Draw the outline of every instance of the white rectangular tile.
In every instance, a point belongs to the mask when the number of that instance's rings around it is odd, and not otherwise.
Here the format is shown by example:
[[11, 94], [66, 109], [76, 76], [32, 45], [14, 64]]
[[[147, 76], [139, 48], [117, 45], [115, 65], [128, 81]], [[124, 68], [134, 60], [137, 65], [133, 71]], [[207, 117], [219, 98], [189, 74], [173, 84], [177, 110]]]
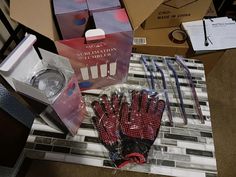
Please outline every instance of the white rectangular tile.
[[46, 152], [45, 155], [45, 160], [50, 160], [61, 161], [61, 162], [65, 161], [65, 154], [59, 153]]
[[177, 168], [166, 167], [160, 166], [156, 166], [152, 165], [151, 168], [151, 173], [164, 175], [180, 177], [205, 177], [205, 172], [195, 170], [191, 170], [187, 169], [188, 170]]
[[31, 135], [29, 135], [27, 139], [27, 142], [34, 142], [36, 137], [37, 136]]
[[57, 130], [47, 125], [41, 124], [33, 124], [32, 127], [32, 129], [37, 130], [39, 130], [49, 132], [62, 133], [62, 131]]
[[177, 142], [177, 146], [182, 148], [186, 148], [199, 150], [203, 150], [204, 152], [205, 148], [205, 144], [196, 143], [183, 141], [178, 140]]
[[195, 156], [191, 155], [190, 158], [192, 163], [204, 165], [207, 165], [216, 166], [216, 159], [215, 158], [211, 158], [205, 157]]
[[92, 137], [98, 137], [98, 134], [96, 130], [92, 129], [87, 129], [82, 128], [78, 129], [77, 135], [87, 136]]
[[103, 166], [103, 159], [95, 158], [89, 156], [89, 157], [84, 156], [72, 155], [66, 155], [65, 158], [65, 162], [75, 163], [80, 164], [89, 165], [101, 167]]

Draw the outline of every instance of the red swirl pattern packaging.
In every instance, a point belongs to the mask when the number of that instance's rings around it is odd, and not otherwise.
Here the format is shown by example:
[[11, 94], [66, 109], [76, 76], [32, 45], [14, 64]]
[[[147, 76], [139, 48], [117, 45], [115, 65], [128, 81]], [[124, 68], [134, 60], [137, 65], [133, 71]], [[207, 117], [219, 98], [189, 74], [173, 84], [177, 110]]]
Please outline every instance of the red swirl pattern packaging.
[[55, 42], [59, 54], [68, 58], [69, 58], [73, 68], [79, 80], [79, 85], [82, 90], [90, 89], [94, 89], [115, 84], [124, 82], [127, 78], [132, 46], [133, 34], [131, 26], [127, 15], [125, 9], [113, 9], [115, 10], [110, 10], [98, 12], [94, 12], [92, 17], [95, 23], [96, 29], [89, 30], [85, 33], [85, 37], [70, 39], [66, 40], [62, 40]]

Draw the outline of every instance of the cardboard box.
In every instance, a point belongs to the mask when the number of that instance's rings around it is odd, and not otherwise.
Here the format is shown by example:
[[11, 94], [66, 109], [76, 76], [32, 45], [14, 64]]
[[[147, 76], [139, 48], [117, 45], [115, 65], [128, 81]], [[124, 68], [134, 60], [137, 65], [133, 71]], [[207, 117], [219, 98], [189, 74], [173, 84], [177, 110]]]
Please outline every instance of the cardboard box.
[[212, 1], [213, 0], [165, 0], [151, 15], [151, 16], [147, 18], [143, 24], [144, 29], [152, 29], [157, 28], [170, 27], [179, 26], [182, 22], [191, 21], [202, 19], [205, 15]]
[[225, 50], [212, 52], [210, 53], [199, 54], [195, 54], [191, 47], [192, 46], [189, 46], [187, 42], [180, 44], [173, 43], [168, 37], [168, 34], [172, 31], [177, 28], [173, 27], [171, 28], [165, 28], [157, 29], [145, 30], [141, 28], [135, 31], [134, 35], [134, 39], [133, 52], [139, 53], [143, 53], [157, 55], [170, 56], [181, 55], [188, 58], [198, 59], [203, 62], [205, 70], [207, 76], [217, 63], [222, 55], [224, 54]]
[[[58, 34], [54, 22], [52, 9], [50, 0], [20, 0], [14, 1], [16, 0], [10, 0], [10, 14], [11, 18], [26, 26], [47, 37], [55, 41], [59, 40]], [[121, 0], [126, 10], [130, 20], [133, 30], [136, 30], [144, 21], [164, 0], [148, 0], [148, 3], [142, 0]]]
[[70, 59], [72, 65], [78, 78], [80, 87], [82, 89], [94, 89], [103, 87], [123, 82], [126, 78], [128, 74], [129, 63], [132, 49], [133, 32], [126, 13], [124, 9], [114, 9], [114, 10], [95, 12], [94, 11], [93, 16], [95, 23], [97, 29], [91, 30], [86, 31], [86, 38], [77, 38], [68, 40], [56, 41], [55, 43], [57, 48], [60, 55], [65, 56]]
[[[52, 14], [51, 5], [50, 0], [43, 0], [39, 1], [35, 0], [10, 0], [10, 16], [15, 20], [26, 26], [55, 41], [59, 39]], [[122, 0], [122, 3], [129, 17], [130, 22], [132, 27], [134, 31], [138, 29], [141, 25], [165, 0], [148, 0], [148, 2], [141, 0]], [[210, 5], [210, 0], [201, 0], [205, 2], [206, 9], [204, 15]], [[195, 9], [199, 9], [199, 7]]]
[[[140, 45], [134, 45], [134, 52], [146, 53], [150, 54], [165, 55], [172, 56], [176, 54], [184, 55], [184, 54], [189, 48], [187, 43], [179, 45], [174, 44], [168, 39], [167, 32], [163, 36], [158, 34], [158, 29], [146, 31], [140, 28], [141, 24], [165, 1], [163, 0], [148, 0], [148, 2], [141, 0], [122, 0], [123, 4], [126, 10], [129, 17], [130, 22], [135, 33], [135, 37], [142, 38], [146, 38], [146, 44]], [[53, 20], [50, 5], [50, 0], [43, 0], [39, 1], [35, 0], [16, 0], [18, 1], [10, 0], [10, 14], [13, 19], [38, 32], [42, 34], [55, 41], [59, 39]], [[206, 62], [206, 64], [212, 67], [214, 62], [213, 58], [210, 62]], [[206, 60], [203, 54], [198, 59]], [[213, 54], [209, 54], [210, 57], [214, 58]], [[154, 36], [159, 36], [161, 43], [157, 37]], [[171, 49], [167, 46], [171, 46]], [[25, 10], [23, 9], [25, 6]]]
[[107, 0], [87, 0], [88, 8], [90, 12], [91, 16], [94, 12], [97, 12], [109, 10], [121, 8], [121, 5], [119, 0], [109, 0], [111, 1]]
[[189, 49], [189, 46], [187, 42], [185, 42], [182, 44], [177, 44], [172, 42], [168, 37], [169, 33], [178, 28], [165, 28], [159, 29], [145, 30], [140, 27], [139, 29], [135, 31], [134, 36], [134, 41], [133, 52], [150, 54], [161, 55], [172, 56], [176, 55], [176, 54], [185, 56]]
[[85, 31], [89, 16], [87, 4], [85, 0], [84, 1], [64, 0], [52, 0], [52, 4], [56, 18], [60, 30], [61, 36], [62, 34], [63, 39], [68, 39], [83, 36]]
[[[40, 58], [33, 46], [36, 40], [36, 37], [32, 35], [27, 35], [8, 56], [0, 65], [0, 73], [5, 80], [9, 83], [14, 90], [45, 104], [51, 106], [55, 111], [68, 130], [72, 135], [75, 135], [84, 117], [83, 115], [85, 112], [85, 107], [76, 77], [68, 59], [58, 55], [39, 49], [42, 58]], [[64, 109], [66, 105], [67, 109]]]
[[217, 13], [213, 2], [212, 2], [205, 16], [210, 17], [216, 17], [217, 15]]
[[[110, 79], [105, 79], [112, 73], [110, 73], [102, 78], [107, 82], [101, 82], [101, 80], [97, 80], [97, 85], [95, 80], [91, 82], [84, 84], [84, 89], [95, 88], [107, 86], [115, 83], [119, 83], [125, 80], [127, 75], [129, 63], [130, 58], [132, 49], [132, 28], [126, 13], [125, 9], [117, 9], [109, 10], [98, 12], [93, 12], [93, 16], [89, 18], [93, 18], [96, 28], [101, 28], [105, 33], [106, 46], [102, 49], [115, 48], [116, 52], [112, 56], [106, 57], [103, 59], [100, 57], [93, 61], [89, 61], [87, 60], [78, 64], [79, 59], [81, 61], [81, 56], [73, 54], [77, 53], [84, 52], [98, 52], [97, 47], [91, 47], [92, 45], [91, 43], [89, 48], [84, 49], [88, 42], [88, 37], [85, 42], [85, 40], [75, 39], [71, 39], [64, 41], [59, 41], [57, 33], [54, 28], [49, 28], [56, 24], [53, 24], [52, 11], [47, 7], [50, 7], [50, 2], [43, 0], [40, 5], [36, 4], [44, 9], [45, 9], [48, 18], [43, 19], [52, 25], [48, 26], [44, 26], [46, 23], [42, 21], [42, 19], [33, 19], [39, 21], [37, 26], [32, 26], [37, 31], [40, 33], [44, 33], [48, 37], [55, 41], [59, 54], [65, 56], [70, 59], [80, 82], [85, 79], [90, 78], [88, 74], [86, 63], [93, 63], [94, 65], [98, 64], [101, 65], [100, 58], [103, 63], [108, 65], [112, 62], [114, 66], [117, 64], [114, 77], [110, 77]], [[12, 17], [27, 26], [31, 26], [33, 22], [20, 10], [18, 8], [18, 2], [11, 1], [11, 13]], [[36, 10], [36, 12], [41, 13], [36, 9], [35, 4], [26, 0], [28, 4], [27, 6], [32, 8]], [[48, 29], [48, 32], [43, 31], [42, 26]], [[111, 71], [104, 66], [104, 71], [109, 72]], [[99, 36], [94, 35], [93, 38], [97, 39]], [[78, 40], [78, 44], [74, 45], [76, 40]], [[82, 74], [80, 69], [84, 70], [83, 75]], [[27, 19], [22, 18], [22, 14], [26, 18]], [[122, 74], [117, 75], [121, 71]], [[26, 5], [24, 1], [21, 2]], [[73, 61], [78, 60], [77, 63]], [[72, 53], [67, 51], [73, 51]], [[103, 77], [102, 75], [99, 76]]]

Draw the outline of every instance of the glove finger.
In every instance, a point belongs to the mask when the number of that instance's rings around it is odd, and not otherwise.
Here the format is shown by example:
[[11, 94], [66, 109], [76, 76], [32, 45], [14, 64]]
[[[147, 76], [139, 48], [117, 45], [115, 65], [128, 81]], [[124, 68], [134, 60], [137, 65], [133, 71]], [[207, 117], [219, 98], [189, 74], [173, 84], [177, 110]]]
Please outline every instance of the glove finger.
[[149, 103], [148, 112], [148, 114], [154, 114], [156, 110], [157, 101], [158, 101], [156, 97], [157, 96], [151, 96]]
[[113, 93], [111, 97], [111, 104], [116, 115], [117, 114], [119, 113], [120, 104], [120, 100], [117, 94], [115, 93]]
[[102, 119], [107, 119], [107, 116], [102, 107], [98, 101], [93, 101], [92, 104], [91, 104], [95, 114], [98, 118], [100, 122]]
[[148, 96], [148, 95], [147, 91], [143, 91], [141, 95], [141, 103], [140, 107], [141, 105], [140, 109], [141, 113], [146, 113], [147, 111]]
[[139, 110], [140, 92], [136, 91], [133, 91], [132, 93], [132, 97], [131, 110], [133, 113], [137, 113]]
[[126, 125], [129, 121], [128, 118], [129, 120], [129, 107], [127, 102], [123, 102], [121, 107], [120, 114], [120, 123], [122, 130], [125, 130], [127, 128]]
[[156, 111], [157, 109], [156, 113], [156, 117], [160, 118], [161, 120], [162, 118], [162, 117], [165, 107], [165, 101], [163, 100], [158, 100], [157, 104], [157, 108]]
[[94, 124], [95, 125], [97, 130], [99, 134], [99, 136], [102, 142], [104, 142], [106, 138], [107, 137], [106, 132], [103, 125], [102, 124], [99, 120], [99, 118], [94, 116], [93, 118], [92, 116], [92, 120]]
[[113, 109], [109, 100], [108, 99], [107, 94], [106, 96], [105, 94], [101, 96], [101, 100], [103, 107], [105, 111], [108, 115], [108, 117], [112, 117], [112, 115], [114, 115]]

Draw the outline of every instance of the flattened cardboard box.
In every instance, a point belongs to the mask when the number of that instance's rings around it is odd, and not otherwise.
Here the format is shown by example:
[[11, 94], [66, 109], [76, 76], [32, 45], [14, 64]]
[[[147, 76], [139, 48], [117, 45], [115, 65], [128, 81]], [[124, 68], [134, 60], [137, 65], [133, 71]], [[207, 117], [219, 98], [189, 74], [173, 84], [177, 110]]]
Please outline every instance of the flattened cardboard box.
[[159, 29], [145, 30], [140, 27], [140, 28], [135, 31], [134, 37], [134, 41], [133, 52], [151, 54], [160, 55], [173, 56], [177, 54], [185, 56], [189, 49], [189, 46], [187, 42], [185, 42], [182, 44], [178, 44], [174, 43], [169, 39], [168, 34], [174, 30], [177, 29], [176, 27], [172, 28], [165, 28]]
[[208, 10], [212, 0], [165, 0], [151, 15], [151, 16], [146, 19], [142, 26], [146, 29], [150, 29], [168, 27], [179, 26], [182, 22], [198, 20], [203, 18]]
[[217, 16], [217, 13], [213, 2], [212, 2], [205, 16], [209, 17], [213, 17]]
[[152, 54], [156, 55], [173, 56], [177, 54], [180, 55], [190, 58], [198, 59], [202, 61], [203, 62], [206, 75], [208, 75], [217, 63], [222, 55], [224, 54], [225, 50], [202, 54], [195, 54], [191, 47], [189, 46], [187, 42], [180, 44], [173, 43], [168, 37], [168, 34], [175, 29], [177, 29], [176, 27], [168, 28], [145, 30], [140, 27], [139, 29], [135, 31], [134, 38], [133, 52], [140, 53]]

